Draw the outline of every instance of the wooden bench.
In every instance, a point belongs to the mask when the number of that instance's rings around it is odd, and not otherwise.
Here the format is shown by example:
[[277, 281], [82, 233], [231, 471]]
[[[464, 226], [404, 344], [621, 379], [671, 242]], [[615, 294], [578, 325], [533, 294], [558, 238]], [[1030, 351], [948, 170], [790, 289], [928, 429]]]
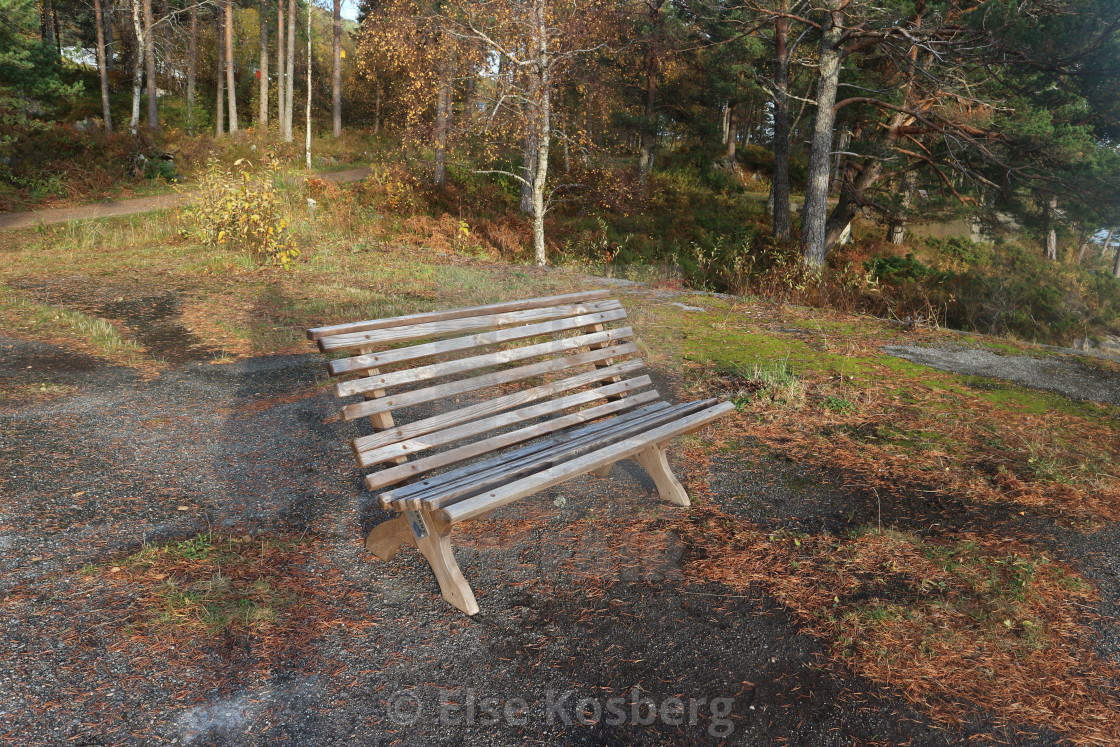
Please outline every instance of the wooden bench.
[[[452, 553], [449, 533], [455, 524], [487, 514], [497, 508], [588, 472], [604, 478], [614, 462], [631, 457], [650, 474], [662, 499], [687, 507], [690, 499], [666, 462], [665, 446], [672, 438], [698, 430], [735, 407], [709, 399], [675, 406], [661, 401], [648, 376], [638, 374], [643, 364], [621, 303], [602, 290], [315, 328], [307, 333], [325, 354], [349, 354], [329, 361], [331, 376], [356, 376], [335, 385], [337, 397], [362, 397], [340, 409], [343, 421], [369, 418], [374, 431], [350, 442], [360, 468], [384, 465], [364, 479], [370, 491], [381, 491], [379, 505], [401, 513], [370, 532], [365, 547], [384, 561], [391, 560], [402, 543], [417, 547], [429, 562], [445, 600], [470, 615], [478, 611], [476, 600]], [[393, 421], [394, 410], [449, 399], [442, 411], [401, 425]]]

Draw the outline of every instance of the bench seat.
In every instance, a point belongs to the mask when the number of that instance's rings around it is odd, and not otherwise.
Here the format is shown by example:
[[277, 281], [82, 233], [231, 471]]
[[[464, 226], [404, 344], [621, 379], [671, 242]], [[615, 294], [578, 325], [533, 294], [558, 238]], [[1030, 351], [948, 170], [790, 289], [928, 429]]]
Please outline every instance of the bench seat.
[[[630, 457], [650, 473], [661, 497], [683, 507], [689, 505], [687, 493], [669, 469], [665, 449], [671, 439], [699, 430], [734, 409], [732, 404], [708, 399], [674, 406], [661, 400], [648, 375], [639, 374], [643, 364], [630, 326], [606, 327], [626, 320], [625, 309], [604, 290], [309, 329], [308, 335], [325, 353], [350, 353], [328, 363], [331, 375], [356, 377], [336, 384], [337, 396], [362, 398], [342, 407], [342, 420], [369, 419], [373, 431], [350, 441], [360, 468], [381, 467], [364, 478], [368, 488], [378, 493], [379, 505], [400, 514], [375, 528], [367, 537], [366, 548], [384, 560], [391, 560], [401, 545], [416, 546], [428, 559], [446, 600], [470, 615], [479, 607], [450, 550], [450, 527], [589, 472], [605, 478], [613, 463]], [[398, 425], [392, 414], [400, 408], [443, 402], [435, 414]], [[460, 399], [478, 400], [462, 406]]]

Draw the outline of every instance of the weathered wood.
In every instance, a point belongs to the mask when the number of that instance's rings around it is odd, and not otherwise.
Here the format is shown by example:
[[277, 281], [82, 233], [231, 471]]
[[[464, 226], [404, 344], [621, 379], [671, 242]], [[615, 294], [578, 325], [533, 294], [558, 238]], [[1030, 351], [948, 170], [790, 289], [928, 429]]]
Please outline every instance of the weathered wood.
[[619, 382], [608, 387], [602, 387], [549, 401], [434, 432], [421, 437], [401, 441], [382, 447], [358, 453], [359, 466], [366, 467], [439, 446], [491, 432], [533, 419], [549, 415], [629, 390], [635, 390], [651, 385], [648, 375], [637, 378]]
[[501, 327], [520, 325], [554, 319], [603, 312], [622, 308], [618, 301], [599, 301], [588, 303], [549, 307], [445, 320], [412, 325], [323, 337], [317, 341], [323, 353], [355, 349], [372, 345], [378, 346], [407, 341]]
[[308, 340], [316, 341], [323, 337], [429, 322], [500, 313], [605, 299], [609, 294], [609, 290], [604, 289], [555, 296], [432, 312], [320, 327], [307, 330]]
[[557, 395], [600, 381], [604, 378], [636, 371], [643, 367], [641, 359], [632, 359], [615, 365], [609, 369], [597, 370], [542, 385], [395, 427], [391, 430], [357, 438], [351, 443], [356, 454], [384, 445], [421, 435]]
[[[439, 584], [443, 598], [448, 602], [468, 615], [475, 615], [479, 610], [474, 594], [462, 573], [453, 553], [450, 542], [451, 524], [425, 511], [419, 511], [410, 523], [417, 548], [422, 552]], [[424, 526], [421, 533], [416, 533], [417, 519]]]
[[[368, 475], [365, 480], [368, 489], [374, 490], [396, 483], [403, 479], [415, 476], [508, 446], [522, 442], [623, 409], [618, 402], [604, 405], [575, 413], [455, 448]], [[631, 398], [638, 404], [650, 401], [659, 395], [654, 392], [641, 399], [637, 396]]]
[[620, 345], [613, 345], [607, 349], [587, 352], [549, 360], [426, 388], [403, 392], [377, 399], [344, 406], [341, 411], [343, 419], [349, 421], [378, 412], [387, 411], [498, 385], [520, 381], [544, 374], [557, 372], [608, 358], [633, 354], [637, 353], [637, 347], [633, 342]]
[[371, 531], [367, 537], [365, 544], [365, 549], [384, 561], [391, 561], [402, 544], [409, 544], [415, 548], [416, 545], [413, 534], [403, 514], [380, 524]]
[[540, 472], [631, 438], [639, 438], [642, 434], [668, 422], [686, 417], [702, 408], [696, 407], [696, 402], [666, 410], [642, 423], [635, 423], [601, 437], [566, 445], [562, 448], [545, 452], [518, 465], [508, 465], [491, 474], [474, 478], [470, 483], [453, 488], [447, 487], [426, 495], [405, 499], [406, 506], [421, 505], [432, 510], [446, 506]]
[[437, 474], [417, 479], [380, 495], [382, 507], [388, 508], [394, 500], [444, 487], [461, 480], [472, 480], [485, 475], [488, 470], [499, 469], [507, 465], [582, 438], [590, 437], [607, 432], [630, 420], [647, 416], [651, 413], [672, 407], [669, 403], [658, 401], [630, 412], [589, 425], [565, 431], [559, 435], [546, 438], [529, 445]]
[[658, 443], [699, 429], [721, 416], [734, 410], [733, 403], [721, 403], [705, 410], [573, 460], [553, 467], [510, 484], [440, 509], [435, 515], [439, 518], [453, 524], [478, 516], [488, 511], [568, 480], [614, 461], [626, 458], [646, 448], [652, 443]]
[[690, 501], [686, 491], [681, 484], [673, 474], [667, 460], [665, 451], [662, 445], [655, 444], [632, 456], [635, 461], [644, 468], [654, 481], [661, 498], [680, 506], [686, 507], [690, 505]]
[[602, 478], [607, 478], [614, 464], [613, 462], [601, 467], [590, 471], [595, 477]]
[[[604, 331], [499, 351], [492, 353], [388, 373], [379, 373], [374, 369], [365, 377], [336, 384], [336, 396], [343, 397], [374, 390], [381, 390], [405, 384], [411, 384], [451, 375], [590, 346], [594, 350], [604, 349], [612, 342], [632, 336], [632, 331], [625, 327], [625, 330]], [[596, 367], [606, 367], [599, 363]]]
[[328, 367], [332, 375], [342, 375], [350, 373], [360, 373], [369, 369], [470, 349], [554, 334], [576, 329], [582, 329], [594, 323], [601, 324], [626, 319], [626, 311], [620, 308], [616, 310], [485, 332], [477, 334], [425, 343], [367, 354], [362, 354], [330, 361]]
[[[359, 466], [385, 465], [364, 479], [371, 491], [394, 486], [378, 495], [381, 505], [404, 513], [372, 530], [366, 538], [366, 549], [383, 559], [393, 559], [402, 543], [414, 546], [425, 556], [446, 600], [469, 615], [480, 609], [451, 549], [450, 536], [454, 523], [484, 516], [513, 501], [590, 471], [605, 478], [615, 462], [630, 457], [649, 472], [662, 498], [687, 507], [688, 495], [669, 467], [664, 448], [672, 437], [695, 431], [734, 409], [732, 404], [706, 400], [677, 405], [660, 402], [649, 376], [623, 379], [643, 366], [631, 327], [608, 330], [606, 325], [627, 318], [619, 302], [598, 291], [316, 328], [307, 333], [325, 351], [349, 351], [352, 357], [329, 362], [331, 375], [358, 374], [360, 378], [335, 386], [338, 397], [360, 395], [365, 400], [342, 407], [343, 420], [369, 417], [375, 432], [351, 441]], [[500, 395], [399, 426], [392, 417], [397, 409], [494, 388]], [[574, 371], [588, 365], [595, 370]]]

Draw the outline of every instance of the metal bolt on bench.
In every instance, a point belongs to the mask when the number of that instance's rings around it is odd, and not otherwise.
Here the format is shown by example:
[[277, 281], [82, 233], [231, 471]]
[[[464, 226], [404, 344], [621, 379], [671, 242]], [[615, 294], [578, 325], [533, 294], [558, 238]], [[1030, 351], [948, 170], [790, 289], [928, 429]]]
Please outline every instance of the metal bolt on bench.
[[[693, 432], [734, 409], [732, 403], [703, 400], [675, 406], [661, 401], [648, 375], [636, 375], [643, 366], [630, 326], [613, 326], [627, 319], [621, 303], [602, 290], [314, 328], [307, 333], [324, 353], [348, 352], [349, 357], [329, 361], [331, 376], [357, 375], [336, 385], [337, 397], [362, 396], [362, 400], [341, 407], [343, 421], [368, 417], [375, 432], [351, 442], [359, 467], [385, 466], [364, 478], [370, 491], [379, 491], [379, 504], [400, 514], [370, 531], [365, 548], [383, 560], [392, 560], [402, 543], [417, 547], [429, 562], [445, 600], [469, 615], [479, 612], [478, 604], [451, 551], [450, 533], [453, 526], [588, 472], [605, 478], [614, 462], [630, 457], [650, 474], [662, 499], [687, 507], [690, 499], [668, 466], [665, 449], [671, 438]], [[479, 402], [399, 425], [391, 414], [398, 408], [452, 398], [473, 392], [494, 394]], [[524, 365], [495, 368], [524, 360]], [[448, 449], [423, 455], [440, 446]]]

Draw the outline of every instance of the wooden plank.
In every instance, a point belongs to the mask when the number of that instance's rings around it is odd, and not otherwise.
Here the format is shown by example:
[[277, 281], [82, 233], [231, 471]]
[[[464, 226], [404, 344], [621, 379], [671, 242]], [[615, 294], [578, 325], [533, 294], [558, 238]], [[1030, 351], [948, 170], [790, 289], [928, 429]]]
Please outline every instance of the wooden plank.
[[410, 439], [358, 453], [359, 467], [367, 467], [399, 457], [479, 435], [540, 417], [550, 415], [624, 391], [634, 391], [652, 384], [648, 375], [613, 384], [609, 387], [601, 387], [503, 413], [457, 426], [433, 432], [418, 438]]
[[[406, 499], [403, 506], [410, 508], [415, 504], [434, 510], [477, 495], [481, 492], [494, 489], [595, 451], [656, 428], [669, 422], [677, 421], [709, 406], [711, 401], [675, 406], [612, 431], [597, 438], [590, 438], [541, 453], [534, 459], [527, 459], [518, 464], [505, 466], [486, 475], [474, 478], [469, 483], [450, 486]], [[402, 508], [402, 504], [399, 500], [393, 507]]]
[[531, 457], [539, 452], [569, 443], [580, 438], [591, 437], [605, 432], [633, 419], [645, 417], [652, 413], [671, 407], [669, 403], [658, 401], [648, 406], [579, 428], [572, 429], [529, 445], [435, 475], [416, 480], [379, 495], [384, 507], [397, 498], [430, 491], [434, 488], [442, 487], [459, 480], [474, 479], [485, 474], [487, 470]]
[[509, 446], [576, 425], [656, 399], [660, 396], [655, 391], [645, 393], [616, 402], [601, 405], [459, 447], [370, 474], [364, 479], [368, 488], [374, 490], [391, 485], [405, 478], [412, 477]]
[[561, 371], [607, 358], [637, 353], [637, 344], [625, 343], [602, 350], [585, 352], [575, 355], [549, 360], [426, 388], [402, 392], [379, 399], [344, 406], [341, 410], [343, 420], [349, 421], [378, 412], [386, 411], [478, 390], [502, 384], [519, 381], [539, 375]]
[[356, 453], [401, 440], [421, 435], [553, 396], [597, 382], [609, 376], [637, 371], [645, 364], [639, 359], [631, 359], [616, 365], [609, 370], [593, 371], [509, 394], [452, 411], [398, 426], [390, 431], [359, 437], [351, 443]]
[[554, 334], [586, 327], [594, 323], [600, 324], [626, 319], [625, 309], [616, 310], [491, 331], [444, 340], [393, 349], [365, 355], [357, 355], [330, 361], [328, 365], [331, 375], [342, 375], [350, 373], [360, 373], [369, 369], [464, 350]]
[[716, 419], [734, 410], [734, 404], [725, 402], [679, 420], [629, 438], [620, 442], [506, 485], [440, 509], [435, 515], [452, 524], [476, 517], [509, 503], [566, 481], [579, 475], [635, 454], [647, 447], [699, 429]]
[[514, 311], [567, 304], [588, 302], [607, 298], [611, 294], [607, 288], [598, 290], [531, 299], [526, 299], [487, 305], [430, 312], [424, 312], [410, 315], [325, 326], [307, 330], [307, 336], [309, 340], [315, 341], [323, 337], [388, 328], [392, 327]]
[[[617, 330], [604, 331], [505, 350], [385, 374], [376, 372], [376, 368], [366, 377], [338, 383], [335, 388], [338, 398], [373, 390], [382, 390], [399, 385], [419, 382], [465, 372], [589, 346], [593, 349], [602, 349], [612, 342], [632, 336], [630, 327]], [[606, 366], [597, 363], [597, 368]]]
[[398, 327], [322, 337], [317, 341], [322, 352], [348, 350], [369, 346], [378, 346], [437, 336], [443, 336], [516, 325], [620, 309], [622, 304], [615, 300], [592, 302], [476, 316]]

